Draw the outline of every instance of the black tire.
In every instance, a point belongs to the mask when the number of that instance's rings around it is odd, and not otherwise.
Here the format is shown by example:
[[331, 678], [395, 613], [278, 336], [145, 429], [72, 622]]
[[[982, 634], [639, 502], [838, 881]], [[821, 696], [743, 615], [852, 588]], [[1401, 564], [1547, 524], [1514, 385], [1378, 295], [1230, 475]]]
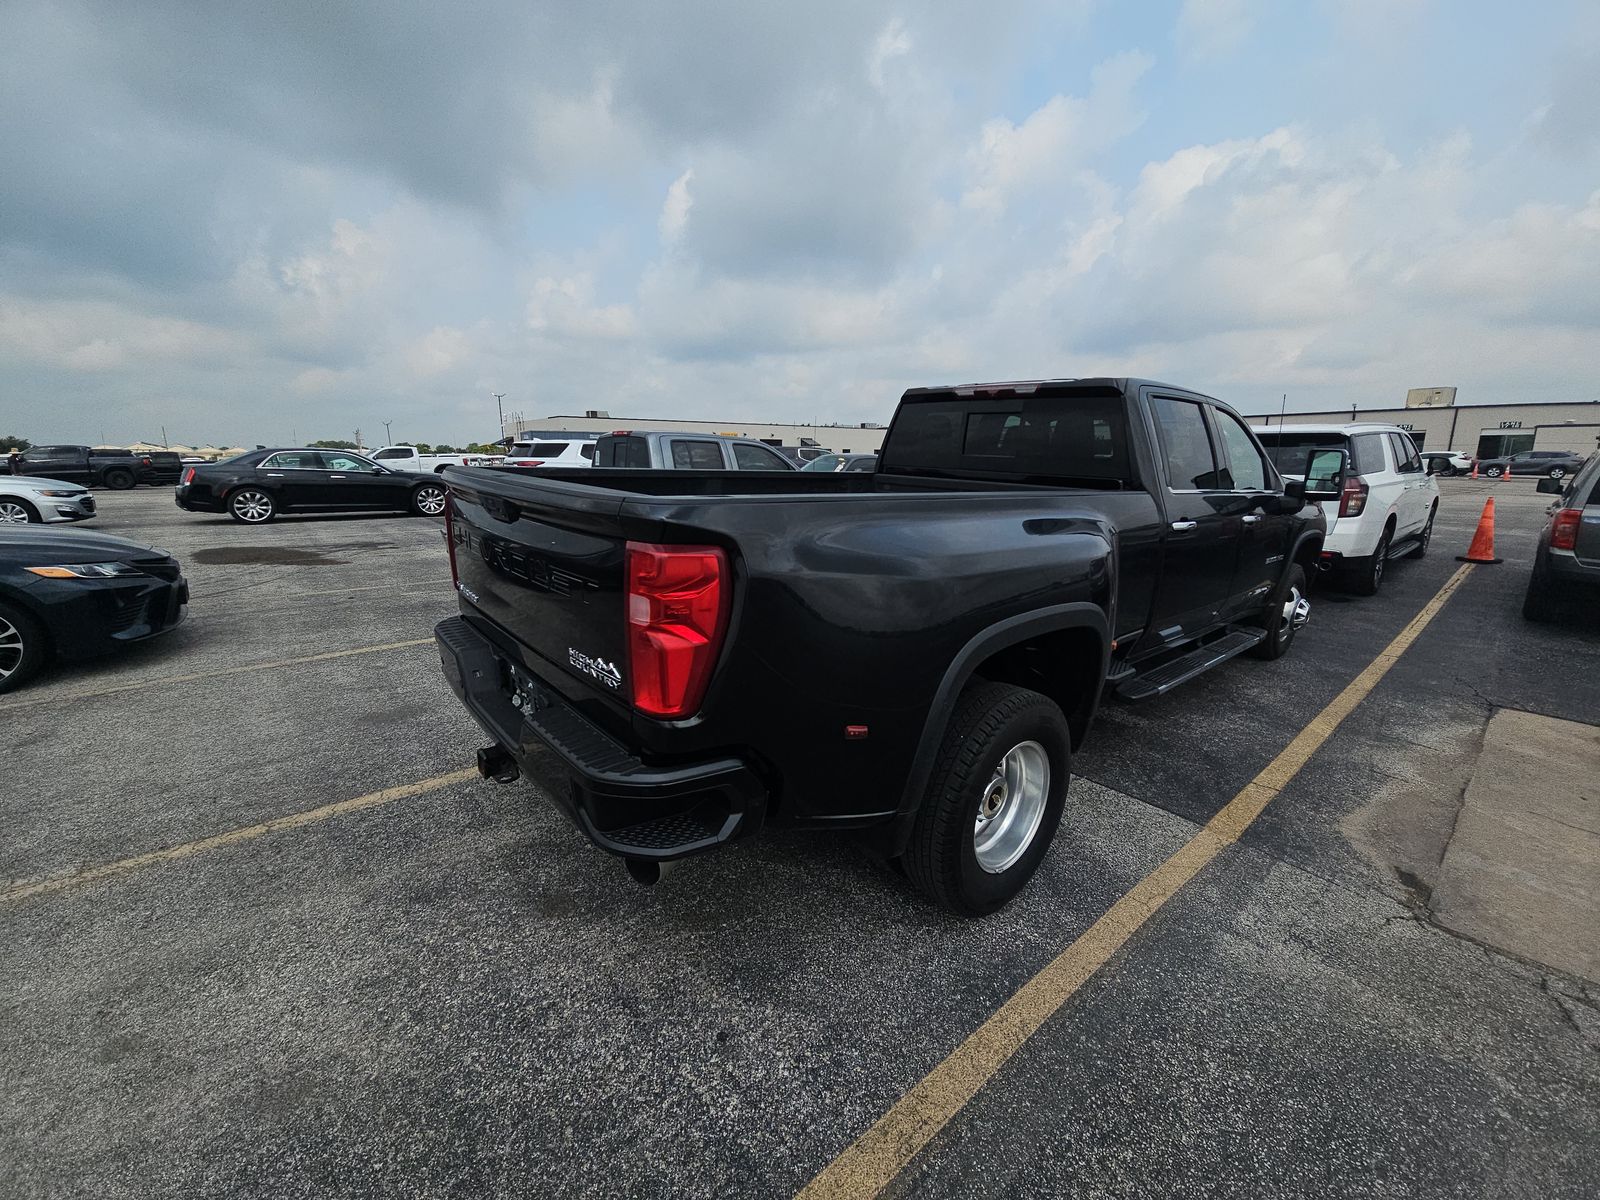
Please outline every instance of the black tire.
[[1414, 547], [1406, 557], [1414, 559], [1420, 559], [1425, 557], [1431, 544], [1434, 523], [1437, 512], [1437, 503], [1431, 506], [1426, 524]]
[[135, 487], [137, 480], [132, 472], [124, 469], [112, 469], [103, 474], [103, 485], [112, 490], [129, 490]]
[[1279, 589], [1255, 623], [1266, 630], [1267, 636], [1248, 652], [1255, 658], [1272, 661], [1282, 657], [1292, 646], [1302, 621], [1296, 625], [1287, 606], [1305, 601], [1309, 608], [1307, 575], [1302, 565], [1296, 563], [1291, 565]]
[[0, 604], [0, 695], [21, 686], [50, 660], [51, 650], [47, 636], [39, 623], [26, 613], [8, 605]]
[[20, 497], [0, 497], [0, 525], [31, 523], [42, 523], [42, 519], [36, 507]]
[[1358, 560], [1361, 564], [1351, 579], [1350, 588], [1356, 595], [1369, 596], [1375, 595], [1379, 590], [1386, 567], [1389, 548], [1392, 540], [1393, 529], [1392, 525], [1386, 525], [1373, 555], [1365, 559]]
[[444, 484], [431, 481], [413, 489], [410, 500], [410, 510], [414, 515], [434, 517], [443, 515], [448, 488]]
[[[1070, 734], [1064, 717], [1055, 703], [1037, 692], [1007, 684], [977, 683], [964, 690], [952, 715], [903, 859], [908, 878], [925, 898], [955, 915], [978, 916], [994, 912], [1018, 894], [1034, 873], [1053, 838], [1063, 810], [1071, 763]], [[1019, 827], [1020, 852], [999, 871], [981, 866], [974, 840], [981, 807], [999, 800], [990, 820], [998, 818], [1009, 798], [994, 791], [1001, 760], [1021, 752], [1034, 756], [1039, 750], [1048, 766], [1048, 779], [1039, 782], [1043, 804], [1030, 835]], [[1027, 812], [1026, 797], [1032, 790], [1025, 780], [1018, 792], [1018, 819]]]
[[1531, 623], [1548, 623], [1558, 620], [1567, 613], [1566, 597], [1556, 582], [1552, 581], [1537, 561], [1530, 575], [1522, 607], [1523, 617]]
[[252, 487], [241, 487], [229, 493], [226, 500], [228, 513], [236, 522], [249, 525], [263, 525], [273, 520], [277, 514], [277, 505], [271, 494], [260, 488]]

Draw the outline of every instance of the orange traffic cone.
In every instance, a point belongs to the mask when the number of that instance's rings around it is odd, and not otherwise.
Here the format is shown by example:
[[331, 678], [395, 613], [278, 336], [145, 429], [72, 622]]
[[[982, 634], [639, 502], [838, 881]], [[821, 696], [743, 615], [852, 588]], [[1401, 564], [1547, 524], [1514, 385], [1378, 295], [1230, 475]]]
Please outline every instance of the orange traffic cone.
[[1457, 557], [1458, 561], [1490, 565], [1499, 563], [1504, 560], [1494, 556], [1494, 538], [1495, 506], [1493, 496], [1487, 499], [1467, 555]]
[[1475, 456], [1472, 463], [1472, 467], [1469, 478], [1474, 480], [1479, 478], [1479, 462]]
[[1509, 459], [1508, 459], [1502, 471], [1501, 479], [1510, 478], [1512, 475], [1511, 464]]

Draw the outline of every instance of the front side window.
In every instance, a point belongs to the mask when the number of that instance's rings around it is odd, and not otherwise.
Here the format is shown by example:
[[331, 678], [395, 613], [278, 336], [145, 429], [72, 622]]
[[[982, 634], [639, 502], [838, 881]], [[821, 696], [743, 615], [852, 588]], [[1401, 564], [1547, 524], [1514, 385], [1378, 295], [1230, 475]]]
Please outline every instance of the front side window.
[[1237, 490], [1262, 491], [1267, 488], [1267, 471], [1260, 452], [1245, 427], [1229, 413], [1214, 408], [1213, 412], [1222, 442], [1226, 449], [1233, 488]]
[[775, 453], [758, 444], [736, 442], [731, 445], [737, 469], [742, 470], [784, 470], [786, 466]]
[[407, 459], [411, 457], [411, 451], [406, 449], [386, 449], [378, 452], [374, 457], [379, 461], [395, 459]]
[[1174, 490], [1210, 490], [1220, 487], [1220, 479], [1201, 404], [1156, 396], [1153, 406], [1171, 486]]
[[327, 469], [339, 471], [370, 471], [375, 466], [372, 462], [362, 457], [343, 452], [325, 452], [321, 457]]
[[721, 470], [726, 469], [720, 446], [717, 442], [704, 441], [674, 440], [671, 444], [674, 469], [691, 470]]

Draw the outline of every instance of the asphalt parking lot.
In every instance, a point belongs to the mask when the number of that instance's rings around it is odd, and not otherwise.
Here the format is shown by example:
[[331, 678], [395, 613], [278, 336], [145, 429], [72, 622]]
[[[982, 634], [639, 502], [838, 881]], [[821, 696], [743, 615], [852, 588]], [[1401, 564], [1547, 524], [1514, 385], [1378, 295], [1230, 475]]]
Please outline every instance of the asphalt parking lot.
[[640, 889], [524, 785], [497, 786], [463, 774], [482, 738], [443, 682], [429, 633], [455, 606], [436, 524], [392, 516], [286, 519], [260, 529], [178, 512], [165, 489], [103, 494], [95, 529], [161, 545], [181, 558], [194, 589], [189, 621], [162, 642], [49, 676], [0, 704], [6, 772], [0, 903], [0, 1192], [14, 1196], [793, 1195], [841, 1154], [1014, 994], [1234, 798], [1415, 618], [1457, 572], [1485, 495], [1497, 496], [1499, 565], [1469, 570], [1435, 617], [1254, 822], [1141, 926], [887, 1183], [886, 1195], [1583, 1196], [1600, 1191], [1600, 754], [1600, 614], [1549, 627], [1524, 624], [1518, 608], [1544, 506], [1531, 481], [1447, 481], [1432, 553], [1394, 565], [1378, 598], [1322, 593], [1293, 653], [1277, 664], [1238, 660], [1153, 703], [1106, 707], [1077, 766], [1061, 835], [1028, 893], [992, 919], [958, 923], [919, 903], [891, 871], [840, 839], [773, 835], [682, 866], [656, 889]]

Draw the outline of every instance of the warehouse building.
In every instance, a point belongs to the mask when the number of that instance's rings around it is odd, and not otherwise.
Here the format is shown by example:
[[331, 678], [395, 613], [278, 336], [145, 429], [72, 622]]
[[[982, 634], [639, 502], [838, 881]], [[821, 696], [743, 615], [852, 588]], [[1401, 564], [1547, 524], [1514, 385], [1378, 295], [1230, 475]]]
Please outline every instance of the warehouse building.
[[[1454, 388], [1412, 389], [1404, 406], [1390, 408], [1350, 407], [1314, 412], [1280, 412], [1246, 414], [1253, 425], [1346, 423], [1355, 421], [1393, 424], [1409, 431], [1420, 450], [1459, 450], [1483, 459], [1534, 449], [1569, 450], [1586, 456], [1600, 447], [1600, 401], [1523, 404], [1456, 404]], [[564, 432], [611, 432], [617, 430], [677, 430], [753, 437], [777, 445], [818, 445], [837, 452], [876, 452], [886, 431], [882, 425], [763, 424], [744, 422], [613, 417], [603, 411], [590, 411], [581, 416], [558, 415], [519, 423], [514, 431], [519, 438]]]

